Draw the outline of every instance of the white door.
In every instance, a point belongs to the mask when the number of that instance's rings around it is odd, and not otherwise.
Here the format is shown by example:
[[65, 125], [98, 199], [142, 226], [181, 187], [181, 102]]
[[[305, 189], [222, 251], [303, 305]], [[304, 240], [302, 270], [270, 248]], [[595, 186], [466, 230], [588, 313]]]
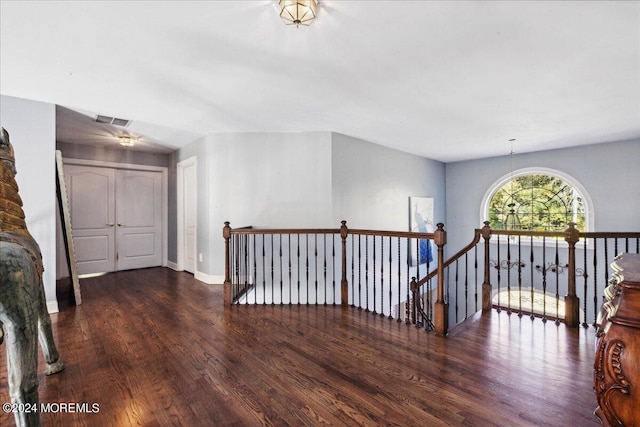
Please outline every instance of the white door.
[[195, 274], [196, 269], [197, 221], [197, 203], [196, 199], [197, 189], [197, 183], [196, 166], [195, 162], [191, 162], [183, 168], [183, 186], [182, 190], [183, 204], [183, 241], [184, 245], [183, 252], [183, 266], [184, 270]]
[[117, 226], [116, 239], [117, 243], [116, 262], [116, 269], [121, 270], [141, 268], [161, 265], [162, 261], [162, 176], [160, 172], [131, 170], [118, 170], [116, 185], [117, 191], [116, 212]]
[[97, 167], [78, 165], [65, 165], [65, 182], [69, 198], [74, 244], [76, 255], [78, 275], [157, 266], [162, 265], [162, 172], [152, 171], [124, 170], [105, 167]]
[[69, 198], [71, 219], [78, 274], [85, 274], [99, 272], [110, 272], [115, 270], [115, 198], [115, 169], [69, 165], [65, 169], [65, 183]]

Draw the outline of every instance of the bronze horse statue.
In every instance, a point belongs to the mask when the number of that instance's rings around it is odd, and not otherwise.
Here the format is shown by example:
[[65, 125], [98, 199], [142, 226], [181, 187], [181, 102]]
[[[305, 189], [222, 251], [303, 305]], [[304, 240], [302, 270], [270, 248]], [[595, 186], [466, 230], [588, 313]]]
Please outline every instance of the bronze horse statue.
[[13, 148], [9, 140], [9, 133], [3, 127], [0, 142], [0, 344], [4, 339], [7, 349], [8, 378], [12, 409], [18, 427], [40, 425], [37, 371], [38, 356], [36, 342], [40, 341], [47, 366], [45, 372], [48, 375], [62, 371], [64, 367], [53, 339], [50, 316], [47, 310], [43, 284], [43, 267], [41, 253], [38, 245], [27, 229], [22, 204], [15, 178], [16, 171]]

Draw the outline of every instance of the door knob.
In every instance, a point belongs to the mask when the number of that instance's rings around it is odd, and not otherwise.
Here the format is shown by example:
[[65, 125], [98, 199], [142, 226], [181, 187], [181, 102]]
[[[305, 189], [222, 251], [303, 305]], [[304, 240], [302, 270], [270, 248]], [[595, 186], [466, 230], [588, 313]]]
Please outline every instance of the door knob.
[[112, 227], [116, 224], [112, 223], [106, 223], [105, 225], [109, 227]]
[[125, 226], [125, 224], [119, 223], [118, 224], [119, 227]]

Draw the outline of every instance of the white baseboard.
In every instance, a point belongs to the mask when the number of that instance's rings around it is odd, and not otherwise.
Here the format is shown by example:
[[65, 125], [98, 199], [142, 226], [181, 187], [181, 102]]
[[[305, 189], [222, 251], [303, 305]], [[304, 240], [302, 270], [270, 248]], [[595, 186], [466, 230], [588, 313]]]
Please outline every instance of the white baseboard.
[[50, 314], [59, 312], [59, 308], [57, 300], [52, 300], [50, 301], [46, 301], [47, 309], [47, 310]]
[[224, 276], [220, 275], [210, 275], [197, 271], [194, 275], [195, 279], [196, 279], [203, 282], [207, 284], [223, 284], [224, 282]]
[[181, 271], [183, 270], [179, 270], [178, 267], [177, 263], [171, 262], [172, 261], [167, 261], [167, 267], [173, 270], [177, 271]]

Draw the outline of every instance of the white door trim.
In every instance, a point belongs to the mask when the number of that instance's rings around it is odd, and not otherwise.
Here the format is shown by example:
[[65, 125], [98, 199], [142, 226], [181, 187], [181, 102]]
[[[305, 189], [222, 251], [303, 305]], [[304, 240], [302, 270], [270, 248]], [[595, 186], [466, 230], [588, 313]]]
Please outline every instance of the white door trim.
[[63, 158], [63, 164], [114, 168], [119, 169], [153, 171], [162, 172], [162, 192], [161, 196], [162, 204], [162, 266], [167, 267], [168, 251], [168, 167], [122, 163], [82, 159], [68, 158]]
[[[197, 175], [197, 157], [193, 156], [177, 163], [177, 183], [176, 187], [177, 207], [177, 261], [176, 270], [183, 271], [185, 262], [184, 243], [185, 238], [184, 231], [185, 220], [184, 215], [184, 174], [185, 168], [195, 166]], [[194, 275], [195, 275], [198, 269], [198, 261], [196, 260]], [[194, 253], [197, 254], [197, 232], [196, 235], [196, 247]], [[197, 188], [196, 190], [196, 208], [197, 206]], [[196, 210], [196, 225], [197, 223], [197, 208]]]

